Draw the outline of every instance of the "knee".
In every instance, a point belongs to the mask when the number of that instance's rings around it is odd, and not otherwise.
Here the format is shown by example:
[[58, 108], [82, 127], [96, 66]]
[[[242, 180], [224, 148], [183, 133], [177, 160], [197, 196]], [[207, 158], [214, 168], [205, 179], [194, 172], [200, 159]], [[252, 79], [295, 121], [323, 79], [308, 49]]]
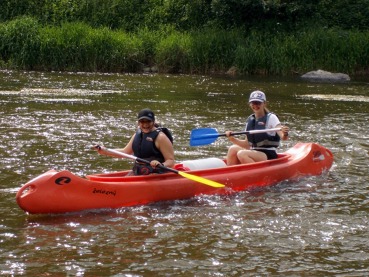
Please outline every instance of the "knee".
[[246, 152], [241, 150], [237, 152], [237, 158], [240, 159], [240, 158], [243, 159], [241, 158], [248, 154], [244, 153]]
[[249, 163], [254, 161], [249, 157], [248, 152], [247, 150], [242, 150], [237, 152], [237, 157], [240, 162], [244, 164]]
[[229, 155], [237, 155], [238, 151], [242, 150], [241, 149], [240, 147], [236, 145], [233, 145], [229, 147], [228, 152]]
[[238, 147], [240, 146], [233, 145], [229, 147], [227, 155], [227, 165], [232, 165], [239, 164], [240, 162], [237, 157], [238, 151], [239, 151], [243, 148]]

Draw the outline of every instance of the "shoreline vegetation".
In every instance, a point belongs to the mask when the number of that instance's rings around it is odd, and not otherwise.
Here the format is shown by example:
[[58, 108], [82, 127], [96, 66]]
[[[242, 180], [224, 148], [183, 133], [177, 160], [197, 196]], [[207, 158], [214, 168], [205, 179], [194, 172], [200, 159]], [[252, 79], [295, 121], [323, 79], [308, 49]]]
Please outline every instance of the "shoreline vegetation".
[[334, 27], [309, 27], [289, 29], [263, 28], [238, 28], [234, 26], [222, 28], [217, 24], [204, 24], [195, 28], [179, 28], [170, 24], [162, 24], [155, 27], [139, 26], [131, 30], [108, 27], [101, 24], [97, 26], [80, 21], [61, 21], [55, 24], [47, 24], [38, 18], [26, 14], [9, 19], [0, 21], [0, 69], [32, 70], [41, 71], [73, 71], [125, 73], [157, 72], [162, 73], [254, 75], [279, 75], [284, 76], [302, 74], [312, 70], [323, 69], [329, 71], [357, 75], [367, 74], [369, 70], [369, 30], [349, 29]]

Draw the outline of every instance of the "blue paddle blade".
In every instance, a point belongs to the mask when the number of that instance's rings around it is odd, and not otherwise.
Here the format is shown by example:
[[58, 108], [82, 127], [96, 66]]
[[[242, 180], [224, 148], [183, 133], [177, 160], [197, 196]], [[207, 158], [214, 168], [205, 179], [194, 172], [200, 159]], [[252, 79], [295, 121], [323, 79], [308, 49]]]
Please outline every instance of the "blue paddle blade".
[[219, 134], [217, 130], [213, 128], [201, 128], [197, 129], [193, 129], [191, 132], [190, 141], [190, 146], [198, 146], [210, 144], [214, 142], [219, 136]]

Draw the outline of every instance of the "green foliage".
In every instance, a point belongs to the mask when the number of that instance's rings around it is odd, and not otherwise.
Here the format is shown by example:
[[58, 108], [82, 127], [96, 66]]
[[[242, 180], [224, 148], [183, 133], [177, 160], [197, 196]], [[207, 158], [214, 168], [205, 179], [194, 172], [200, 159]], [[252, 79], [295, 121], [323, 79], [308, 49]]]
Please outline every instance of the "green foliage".
[[94, 27], [106, 26], [112, 29], [122, 29], [126, 31], [133, 31], [144, 22], [146, 12], [152, 8], [149, 1], [135, 0], [72, 0], [78, 4], [78, 11], [76, 15], [77, 16], [76, 20], [82, 21]]
[[32, 70], [38, 59], [39, 37], [39, 24], [35, 19], [28, 17], [22, 17], [4, 24], [0, 25], [0, 58], [11, 67], [19, 67]]
[[161, 41], [170, 34], [174, 32], [174, 27], [168, 26], [163, 26], [157, 30], [150, 30], [149, 28], [145, 27], [136, 31], [135, 35], [136, 39], [142, 42], [143, 59], [140, 61], [142, 65], [151, 67], [157, 64], [156, 58], [157, 48]]
[[367, 70], [369, 63], [369, 32], [336, 30], [330, 29], [320, 29], [307, 33], [302, 33], [298, 39], [301, 39], [307, 46], [305, 50], [305, 55], [304, 59], [308, 61], [313, 61], [316, 67], [323, 68], [327, 70], [347, 72], [348, 73], [355, 73], [356, 71]]
[[262, 74], [285, 75], [296, 73], [301, 73], [312, 70], [321, 69], [336, 72], [356, 73], [357, 72], [369, 70], [369, 32], [352, 31], [350, 32], [339, 30], [316, 29], [292, 34], [269, 34], [253, 33], [248, 36], [245, 45], [240, 45], [236, 51], [236, 64], [242, 73], [247, 74]]
[[162, 72], [181, 73], [179, 72], [188, 73], [207, 74], [215, 72], [226, 72], [234, 63], [237, 46], [242, 42], [243, 33], [238, 30], [233, 30], [229, 31], [218, 29], [207, 29], [187, 33], [179, 32], [174, 30], [167, 36], [162, 39], [157, 45], [156, 50], [155, 60]]
[[188, 34], [184, 33], [180, 33], [175, 31], [170, 34], [166, 37], [161, 40], [156, 47], [156, 61], [162, 72], [177, 73], [187, 71], [189, 67], [188, 64], [188, 59], [189, 49], [191, 42], [191, 38]]
[[8, 23], [0, 25], [0, 56], [2, 61], [10, 66], [25, 69], [61, 70], [70, 71], [113, 71], [117, 72], [124, 71], [128, 71], [132, 72], [140, 70], [142, 65], [137, 61], [143, 59], [142, 41], [138, 38], [123, 32], [112, 31], [107, 28], [94, 29], [87, 25], [82, 23], [66, 23], [59, 27], [48, 26], [44, 27], [37, 25], [36, 21], [28, 17], [15, 20]]
[[228, 70], [234, 64], [235, 58], [235, 51], [240, 43], [242, 43], [242, 39], [244, 35], [242, 31], [234, 29], [229, 31], [220, 29], [209, 29], [196, 31], [191, 33], [191, 47], [190, 51], [191, 63], [191, 73], [200, 73], [223, 72]]
[[350, 1], [346, 0], [209, 0], [29, 0], [0, 0], [0, 66], [23, 69], [122, 72], [140, 72], [146, 66], [157, 66], [160, 72], [208, 74], [214, 72], [224, 72], [235, 65], [242, 74], [292, 74], [320, 68], [327, 70], [351, 73], [369, 70], [369, 17], [368, 0]]
[[363, 30], [369, 28], [369, 0], [291, 0], [287, 1], [283, 0], [144, 0], [18, 0], [1, 0], [0, 5], [0, 22], [9, 21], [21, 16], [31, 16], [37, 18], [38, 22], [45, 25], [60, 25], [66, 22], [83, 22], [93, 27], [107, 27], [111, 29], [120, 29], [130, 32], [136, 31], [145, 27], [155, 31], [163, 25], [174, 26], [178, 31], [201, 29], [205, 27], [229, 29], [234, 28], [273, 30], [277, 25], [279, 29], [291, 30], [312, 25], [334, 27], [345, 29], [359, 29]]
[[322, 23], [329, 27], [339, 27], [345, 29], [356, 29], [363, 30], [368, 29], [369, 25], [369, 0], [358, 0], [354, 1], [348, 0], [342, 0], [338, 1], [330, 0], [323, 0], [319, 2], [319, 11], [322, 19]]
[[170, 24], [174, 24], [178, 30], [187, 30], [201, 28], [206, 25], [211, 17], [211, 12], [210, 5], [212, 1], [210, 0], [194, 0], [190, 1], [186, 0], [166, 0], [164, 6], [166, 11], [167, 23]]
[[214, 18], [215, 22], [217, 22], [219, 26], [224, 26], [230, 28], [244, 25], [248, 27], [254, 24], [263, 18], [263, 14], [265, 13], [265, 2], [262, 0], [214, 0], [211, 4], [212, 11], [215, 16]]
[[106, 27], [114, 29], [123, 29], [127, 31], [132, 31], [145, 22], [145, 15], [157, 5], [160, 0], [152, 0], [148, 1], [136, 0], [26, 0], [2, 0], [0, 3], [0, 21], [8, 21], [23, 15], [32, 16], [38, 19], [41, 24], [48, 25], [60, 25], [66, 22], [73, 22], [77, 21], [84, 22], [93, 27]]

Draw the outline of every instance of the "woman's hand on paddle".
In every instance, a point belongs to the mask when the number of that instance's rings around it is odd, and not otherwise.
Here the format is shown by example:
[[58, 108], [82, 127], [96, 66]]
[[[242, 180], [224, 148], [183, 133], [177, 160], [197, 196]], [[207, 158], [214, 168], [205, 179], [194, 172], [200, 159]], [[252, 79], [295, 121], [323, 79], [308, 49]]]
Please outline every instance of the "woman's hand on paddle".
[[100, 154], [103, 155], [104, 151], [104, 146], [99, 144], [96, 144], [92, 146], [91, 149], [96, 151]]
[[160, 165], [164, 166], [163, 165], [163, 164], [156, 160], [152, 160], [150, 163], [150, 166], [154, 168], [155, 168]]
[[237, 134], [237, 132], [235, 133], [232, 131], [226, 131], [225, 133], [227, 138], [228, 138], [231, 143], [245, 149], [249, 149], [249, 145], [247, 139], [239, 139], [234, 136], [234, 134]]
[[289, 127], [287, 126], [282, 126], [281, 129], [281, 131], [283, 135], [282, 139], [285, 140], [289, 139], [288, 138], [289, 132]]
[[228, 141], [234, 142], [234, 138], [236, 137], [232, 136], [233, 131], [226, 131], [225, 133], [226, 137], [230, 140]]

